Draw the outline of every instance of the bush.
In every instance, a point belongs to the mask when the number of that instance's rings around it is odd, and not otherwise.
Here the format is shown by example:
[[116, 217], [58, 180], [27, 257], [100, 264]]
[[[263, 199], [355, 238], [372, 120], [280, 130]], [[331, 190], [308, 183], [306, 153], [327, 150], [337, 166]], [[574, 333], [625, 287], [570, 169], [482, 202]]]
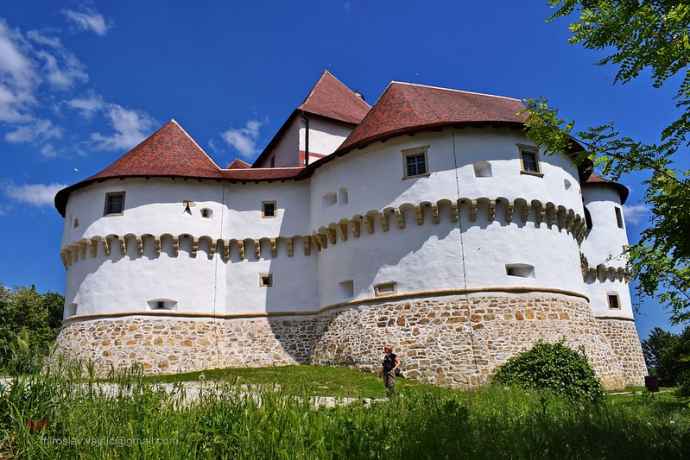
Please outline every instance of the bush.
[[559, 394], [571, 400], [586, 400], [597, 402], [603, 398], [603, 392], [602, 387], [587, 360], [585, 355], [569, 348], [562, 342], [552, 344], [539, 341], [531, 350], [519, 354], [513, 357], [500, 367], [494, 377], [494, 382], [509, 385], [515, 385], [526, 388], [540, 390], [549, 390]]

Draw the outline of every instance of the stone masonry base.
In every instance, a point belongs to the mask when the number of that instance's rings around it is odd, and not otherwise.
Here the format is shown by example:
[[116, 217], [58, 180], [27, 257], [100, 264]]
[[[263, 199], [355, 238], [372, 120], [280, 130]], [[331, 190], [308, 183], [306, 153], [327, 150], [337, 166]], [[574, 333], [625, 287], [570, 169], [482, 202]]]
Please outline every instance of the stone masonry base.
[[225, 367], [257, 367], [303, 363], [352, 366], [366, 370], [376, 370], [380, 366], [383, 344], [390, 343], [400, 357], [404, 376], [427, 382], [456, 387], [470, 388], [488, 382], [495, 369], [515, 354], [528, 349], [538, 340], [553, 341], [564, 339], [568, 345], [585, 353], [603, 384], [609, 389], [641, 384], [646, 373], [637, 331], [632, 321], [613, 319], [595, 319], [587, 302], [580, 298], [557, 294], [485, 294], [461, 295], [390, 301], [380, 299], [362, 304], [299, 317], [225, 318], [227, 319], [141, 316], [70, 321], [65, 324], [58, 337], [55, 355], [92, 362], [100, 375], [140, 363], [146, 373], [173, 373]]

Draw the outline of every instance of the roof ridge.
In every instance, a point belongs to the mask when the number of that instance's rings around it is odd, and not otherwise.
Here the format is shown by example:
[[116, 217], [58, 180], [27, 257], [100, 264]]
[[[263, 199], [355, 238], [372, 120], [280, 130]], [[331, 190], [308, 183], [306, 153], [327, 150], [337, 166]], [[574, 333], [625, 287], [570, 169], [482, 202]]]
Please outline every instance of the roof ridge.
[[490, 97], [500, 98], [522, 102], [522, 99], [506, 96], [484, 93], [457, 89], [437, 86], [424, 84], [407, 82], [392, 80], [389, 84], [389, 86], [393, 84], [399, 84], [411, 86], [415, 86], [427, 88], [443, 90], [447, 91], [471, 94]]
[[220, 169], [217, 163], [210, 156], [184, 128], [175, 118], [171, 118], [169, 122], [174, 123], [193, 143], [209, 160], [216, 168]]

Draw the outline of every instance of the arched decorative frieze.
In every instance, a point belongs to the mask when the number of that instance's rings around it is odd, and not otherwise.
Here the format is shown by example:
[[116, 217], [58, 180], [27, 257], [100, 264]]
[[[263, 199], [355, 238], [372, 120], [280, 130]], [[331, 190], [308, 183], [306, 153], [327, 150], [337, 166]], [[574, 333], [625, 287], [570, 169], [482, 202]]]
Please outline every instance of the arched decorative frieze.
[[[444, 215], [452, 222], [456, 222], [465, 211], [470, 222], [476, 222], [478, 212], [485, 213], [488, 223], [495, 221], [498, 215], [503, 216], [507, 225], [518, 220], [525, 224], [529, 219], [530, 209], [536, 226], [545, 221], [551, 229], [551, 222], [557, 223], [559, 231], [565, 229], [580, 243], [586, 234], [585, 219], [573, 210], [549, 202], [545, 203], [535, 199], [528, 203], [523, 197], [511, 201], [503, 197], [492, 199], [483, 197], [475, 199], [462, 198], [458, 200], [442, 199], [435, 203], [422, 202], [417, 205], [405, 203], [397, 207], [388, 207], [380, 211], [372, 210], [363, 215], [358, 214], [321, 227], [311, 235], [282, 236], [223, 240], [204, 235], [198, 237], [188, 234], [181, 234], [177, 237], [167, 232], [157, 237], [152, 234], [137, 235], [129, 233], [122, 236], [111, 234], [104, 237], [97, 236], [77, 241], [63, 248], [60, 255], [64, 265], [68, 266], [81, 259], [98, 256], [98, 246], [102, 245], [105, 256], [111, 256], [113, 246], [119, 246], [119, 255], [124, 256], [135, 246], [137, 256], [143, 256], [145, 244], [152, 244], [154, 255], [159, 256], [163, 248], [170, 244], [171, 256], [177, 257], [181, 246], [188, 250], [191, 257], [195, 257], [200, 248], [212, 260], [217, 252], [224, 261], [230, 261], [235, 246], [239, 260], [245, 260], [248, 245], [253, 247], [254, 261], [262, 258], [262, 246], [270, 251], [272, 257], [277, 257], [280, 245], [285, 243], [288, 256], [294, 257], [295, 239], [301, 238], [305, 256], [310, 256], [313, 247], [318, 251], [326, 250], [329, 244], [348, 241], [349, 237], [358, 238], [362, 237], [362, 224], [366, 226], [367, 234], [376, 233], [378, 220], [381, 232], [389, 232], [391, 219], [400, 230], [406, 229], [407, 217], [414, 218], [418, 226], [427, 223], [427, 207], [433, 224], [438, 224]], [[615, 273], [605, 267], [606, 273], [599, 274], [596, 269], [587, 267], [588, 272], [595, 270], [597, 277], [619, 277], [624, 276], [616, 269]], [[443, 208], [448, 208], [447, 215]]]
[[626, 268], [620, 267], [607, 266], [603, 264], [600, 264], [595, 267], [590, 266], [585, 254], [580, 254], [581, 266], [583, 275], [583, 279], [587, 282], [591, 282], [598, 281], [602, 282], [607, 280], [612, 281], [616, 280], [628, 282], [630, 278], [630, 274]]
[[522, 222], [526, 222], [529, 217], [529, 205], [526, 199], [522, 198], [518, 198], [514, 200], [514, 205]]

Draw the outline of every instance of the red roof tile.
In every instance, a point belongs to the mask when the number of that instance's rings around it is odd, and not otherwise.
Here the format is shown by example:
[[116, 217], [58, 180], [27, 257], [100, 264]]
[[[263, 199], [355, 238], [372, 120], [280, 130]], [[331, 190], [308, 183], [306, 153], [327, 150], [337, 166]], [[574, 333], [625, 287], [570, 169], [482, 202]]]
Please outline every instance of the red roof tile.
[[227, 167], [226, 169], [243, 169], [250, 168], [251, 166], [252, 165], [240, 159], [234, 159]]
[[211, 159], [175, 120], [171, 120], [150, 136], [117, 160], [89, 179], [97, 179], [109, 177], [134, 176], [170, 176], [193, 177], [218, 177], [218, 167]]
[[392, 82], [378, 101], [363, 120], [353, 131], [338, 150], [340, 152], [363, 146], [372, 142], [403, 133], [424, 129], [458, 124], [489, 123], [521, 125], [525, 118], [517, 113], [525, 109], [521, 101], [516, 99], [420, 85]]
[[621, 204], [625, 203], [629, 195], [629, 189], [625, 185], [615, 182], [607, 180], [601, 177], [594, 173], [591, 173], [584, 185], [599, 185], [612, 187], [618, 191], [621, 200]]
[[325, 70], [304, 101], [298, 108], [299, 110], [352, 124], [357, 124], [364, 118], [370, 108], [369, 104], [344, 84], [337, 79], [334, 75], [327, 70]]

